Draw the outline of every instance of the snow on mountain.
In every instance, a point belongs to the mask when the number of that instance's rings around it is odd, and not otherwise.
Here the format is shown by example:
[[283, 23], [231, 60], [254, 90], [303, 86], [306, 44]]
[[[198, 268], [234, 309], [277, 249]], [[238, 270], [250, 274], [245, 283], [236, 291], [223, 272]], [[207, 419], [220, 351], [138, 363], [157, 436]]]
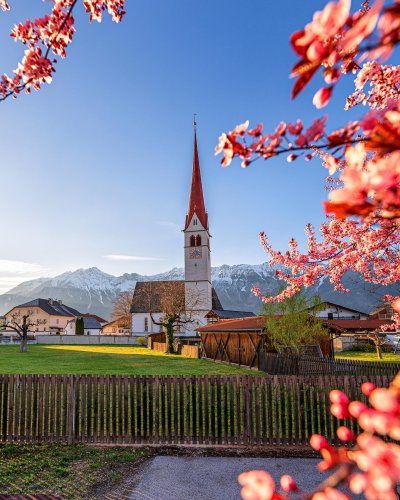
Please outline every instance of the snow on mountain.
[[[51, 278], [40, 278], [22, 283], [0, 297], [0, 314], [3, 314], [16, 305], [38, 297], [60, 299], [70, 306], [82, 312], [91, 312], [108, 319], [110, 314], [113, 299], [120, 292], [133, 290], [138, 281], [157, 280], [177, 280], [184, 279], [184, 268], [174, 268], [166, 272], [150, 276], [146, 276], [135, 273], [127, 273], [117, 277], [106, 273], [95, 267], [66, 272]], [[224, 265], [212, 268], [212, 281], [224, 308], [236, 310], [261, 312], [261, 301], [251, 293], [251, 288], [256, 285], [266, 294], [273, 294], [277, 292], [280, 284], [276, 277], [275, 271], [266, 264], [255, 265], [242, 264], [238, 265]], [[322, 299], [330, 301], [367, 312], [371, 311], [381, 300], [384, 294], [398, 295], [400, 286], [396, 285], [385, 287], [365, 283], [356, 273], [347, 273], [344, 277], [344, 285], [352, 291], [348, 294], [335, 292], [328, 278], [322, 279], [313, 287], [306, 290], [307, 295], [319, 294]]]

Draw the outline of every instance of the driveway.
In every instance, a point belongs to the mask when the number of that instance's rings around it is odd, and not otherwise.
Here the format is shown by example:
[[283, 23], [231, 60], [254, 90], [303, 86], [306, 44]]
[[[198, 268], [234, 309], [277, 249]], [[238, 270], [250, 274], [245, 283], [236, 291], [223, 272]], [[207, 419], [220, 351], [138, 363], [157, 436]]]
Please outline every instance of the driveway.
[[149, 460], [139, 469], [132, 486], [130, 500], [217, 500], [240, 499], [240, 487], [237, 482], [237, 477], [240, 472], [255, 469], [264, 469], [271, 473], [274, 478], [278, 482], [281, 475], [287, 473], [293, 475], [299, 486], [307, 491], [316, 486], [325, 476], [316, 470], [318, 459], [278, 458], [195, 457], [182, 457], [158, 456]]

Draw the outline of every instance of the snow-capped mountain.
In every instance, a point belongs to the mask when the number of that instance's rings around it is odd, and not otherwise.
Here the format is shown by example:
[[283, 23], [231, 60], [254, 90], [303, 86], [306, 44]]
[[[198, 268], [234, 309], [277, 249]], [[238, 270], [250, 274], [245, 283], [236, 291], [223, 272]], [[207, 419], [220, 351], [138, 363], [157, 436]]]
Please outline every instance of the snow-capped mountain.
[[[122, 275], [117, 277], [103, 272], [94, 266], [88, 269], [79, 269], [75, 271], [69, 271], [52, 278], [40, 278], [22, 283], [0, 297], [0, 314], [4, 314], [14, 306], [35, 298], [49, 298], [60, 299], [68, 305], [82, 312], [91, 312], [108, 319], [110, 314], [113, 299], [119, 292], [133, 290], [137, 281], [158, 280], [178, 280], [184, 277], [183, 268], [174, 268], [167, 272], [150, 276], [146, 276], [135, 273]], [[274, 271], [267, 264], [255, 265], [224, 265], [212, 268], [212, 281], [224, 308], [228, 309], [261, 312], [261, 301], [250, 292], [253, 285], [258, 286], [266, 295], [278, 292], [279, 284]], [[305, 291], [309, 295], [319, 294], [322, 300], [327, 300], [366, 312], [373, 310], [385, 294], [399, 295], [400, 285], [394, 285], [386, 287], [365, 283], [357, 274], [348, 272], [344, 279], [344, 285], [352, 291], [347, 294], [334, 291], [327, 278]]]

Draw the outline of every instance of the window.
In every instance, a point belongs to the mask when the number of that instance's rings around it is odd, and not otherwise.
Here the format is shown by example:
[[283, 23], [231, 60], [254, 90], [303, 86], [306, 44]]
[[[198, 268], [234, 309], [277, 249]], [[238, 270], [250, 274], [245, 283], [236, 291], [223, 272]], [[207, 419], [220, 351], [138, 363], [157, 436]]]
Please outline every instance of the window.
[[190, 240], [190, 246], [193, 247], [196, 245], [196, 240], [194, 235], [191, 235]]
[[201, 237], [202, 236], [198, 235], [196, 237], [196, 246], [201, 246], [202, 242], [201, 244]]
[[144, 322], [144, 331], [147, 332], [148, 332], [148, 319], [149, 318], [145, 317]]
[[194, 219], [193, 221], [193, 225], [197, 225], [197, 219]]

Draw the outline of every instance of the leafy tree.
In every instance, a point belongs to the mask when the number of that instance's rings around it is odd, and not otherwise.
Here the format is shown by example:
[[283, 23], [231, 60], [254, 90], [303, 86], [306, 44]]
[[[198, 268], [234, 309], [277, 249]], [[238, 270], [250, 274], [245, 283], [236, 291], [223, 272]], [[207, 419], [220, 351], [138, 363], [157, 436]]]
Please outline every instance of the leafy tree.
[[[320, 310], [321, 304], [319, 297], [307, 298], [301, 291], [295, 295], [286, 298], [283, 302], [277, 303], [270, 303], [264, 304], [262, 314], [266, 316], [266, 326], [272, 346], [278, 351], [288, 349], [298, 354], [302, 354], [305, 345], [319, 345], [321, 341], [327, 337], [328, 331], [319, 317], [312, 313]], [[311, 312], [309, 308], [313, 308]]]

